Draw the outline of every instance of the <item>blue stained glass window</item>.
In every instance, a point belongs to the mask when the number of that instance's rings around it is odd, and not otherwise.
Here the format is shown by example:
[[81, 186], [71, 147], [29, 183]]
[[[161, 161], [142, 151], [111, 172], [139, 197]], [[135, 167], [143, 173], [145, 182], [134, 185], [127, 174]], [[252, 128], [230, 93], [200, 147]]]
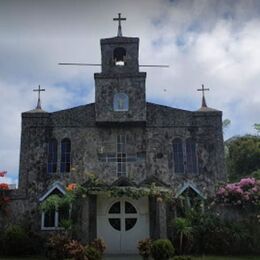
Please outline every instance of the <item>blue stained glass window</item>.
[[129, 107], [129, 99], [127, 94], [123, 93], [116, 93], [114, 96], [113, 105], [114, 111], [128, 111]]
[[183, 144], [181, 139], [177, 138], [178, 139], [174, 139], [173, 144], [173, 153], [174, 167], [175, 173], [184, 173], [184, 169], [183, 152]]
[[47, 169], [48, 173], [53, 173], [57, 171], [57, 140], [55, 139], [51, 139], [48, 144], [48, 162]]
[[186, 144], [187, 162], [187, 172], [190, 173], [197, 173], [198, 169], [197, 168], [197, 160], [196, 149], [196, 145], [195, 141], [190, 138], [186, 140]]
[[61, 145], [61, 160], [60, 171], [63, 172], [70, 172], [71, 160], [71, 143], [69, 139], [67, 138], [66, 138], [62, 140]]

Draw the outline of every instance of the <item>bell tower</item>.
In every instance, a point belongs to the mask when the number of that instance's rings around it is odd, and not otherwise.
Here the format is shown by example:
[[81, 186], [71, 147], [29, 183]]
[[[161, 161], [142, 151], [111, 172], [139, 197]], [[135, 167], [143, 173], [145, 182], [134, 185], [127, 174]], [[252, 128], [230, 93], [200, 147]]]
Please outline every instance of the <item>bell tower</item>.
[[95, 80], [95, 103], [96, 123], [118, 123], [122, 124], [127, 123], [145, 123], [146, 119], [145, 81], [147, 73], [139, 72], [139, 62], [138, 58], [139, 46], [139, 38], [133, 37], [126, 37], [122, 36], [121, 21], [125, 19], [119, 14], [119, 17], [113, 19], [119, 21], [117, 37], [101, 39], [102, 72], [94, 74]]

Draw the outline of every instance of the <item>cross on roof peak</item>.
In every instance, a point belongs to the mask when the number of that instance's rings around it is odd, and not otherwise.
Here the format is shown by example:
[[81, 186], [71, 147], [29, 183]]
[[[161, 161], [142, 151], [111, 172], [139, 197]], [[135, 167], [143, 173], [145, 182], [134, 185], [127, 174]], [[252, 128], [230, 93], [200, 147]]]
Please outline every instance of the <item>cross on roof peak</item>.
[[122, 37], [122, 34], [121, 21], [125, 21], [126, 19], [127, 18], [122, 18], [121, 15], [121, 13], [118, 13], [118, 18], [113, 18], [114, 21], [118, 21], [118, 31], [117, 35], [118, 37]]
[[207, 107], [205, 96], [205, 91], [209, 91], [210, 89], [209, 88], [205, 88], [204, 85], [205, 84], [202, 84], [202, 88], [201, 89], [197, 89], [197, 91], [202, 91], [202, 107]]
[[33, 91], [37, 91], [38, 93], [38, 99], [36, 109], [41, 109], [41, 104], [40, 93], [41, 91], [45, 91], [45, 89], [41, 89], [40, 84], [37, 89], [33, 89]]

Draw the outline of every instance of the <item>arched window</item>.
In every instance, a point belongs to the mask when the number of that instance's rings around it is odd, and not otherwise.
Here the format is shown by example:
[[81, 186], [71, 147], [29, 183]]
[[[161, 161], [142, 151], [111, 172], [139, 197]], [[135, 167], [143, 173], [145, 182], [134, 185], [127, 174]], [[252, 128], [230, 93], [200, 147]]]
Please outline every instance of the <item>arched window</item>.
[[48, 144], [48, 162], [47, 169], [48, 173], [52, 173], [57, 172], [57, 140], [55, 139], [51, 139]]
[[69, 139], [67, 138], [66, 138], [61, 141], [61, 159], [60, 172], [70, 172], [71, 158], [71, 143]]
[[173, 151], [174, 167], [175, 173], [184, 173], [184, 168], [183, 151], [183, 147], [182, 140], [179, 138], [175, 139], [174, 138], [173, 145]]
[[116, 66], [124, 66], [125, 64], [126, 51], [125, 49], [121, 47], [118, 47], [114, 49], [113, 55], [114, 61]]
[[113, 105], [114, 111], [128, 111], [129, 105], [129, 100], [127, 94], [123, 93], [116, 93], [114, 96]]
[[[42, 211], [41, 218], [41, 229], [44, 230], [51, 230], [62, 229], [61, 225], [64, 220], [69, 220], [70, 218], [71, 213], [71, 209], [70, 205], [63, 205], [57, 208], [52, 208], [45, 211]], [[54, 187], [53, 191], [49, 192], [43, 196], [43, 200], [41, 197], [40, 201], [43, 202], [49, 197], [53, 195], [61, 197], [64, 196], [65, 192], [60, 190]]]
[[186, 144], [187, 162], [187, 172], [190, 173], [197, 173], [197, 158], [196, 149], [196, 145], [195, 141], [190, 138], [186, 140]]

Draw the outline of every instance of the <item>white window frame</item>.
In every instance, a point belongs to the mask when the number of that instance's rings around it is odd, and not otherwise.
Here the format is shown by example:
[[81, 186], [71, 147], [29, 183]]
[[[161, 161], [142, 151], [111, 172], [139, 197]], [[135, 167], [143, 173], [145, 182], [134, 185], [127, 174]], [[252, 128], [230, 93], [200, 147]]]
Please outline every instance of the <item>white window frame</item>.
[[[41, 230], [61, 230], [65, 229], [63, 227], [59, 227], [59, 213], [58, 209], [55, 209], [54, 224], [54, 226], [52, 227], [45, 227], [44, 224], [45, 220], [45, 216], [46, 212], [42, 211], [41, 214]], [[58, 189], [61, 193], [61, 194], [65, 195], [66, 192], [64, 188], [61, 183], [57, 182], [56, 182], [52, 184], [50, 188], [44, 195], [39, 198], [40, 203], [41, 203], [56, 189]], [[70, 205], [69, 208], [69, 218], [71, 215], [71, 209], [72, 205]]]
[[[46, 212], [42, 211], [41, 216], [41, 230], [64, 230], [64, 228], [59, 226], [59, 213], [58, 209], [55, 209], [54, 224], [54, 226], [52, 227], [45, 227], [44, 224], [45, 220], [45, 216]], [[69, 220], [71, 217], [71, 212], [72, 206], [70, 203], [69, 208]]]
[[59, 214], [58, 210], [55, 209], [54, 224], [54, 226], [52, 227], [45, 227], [44, 224], [45, 220], [45, 216], [46, 212], [43, 211], [41, 217], [41, 230], [61, 230], [65, 229], [63, 227], [59, 227]]

